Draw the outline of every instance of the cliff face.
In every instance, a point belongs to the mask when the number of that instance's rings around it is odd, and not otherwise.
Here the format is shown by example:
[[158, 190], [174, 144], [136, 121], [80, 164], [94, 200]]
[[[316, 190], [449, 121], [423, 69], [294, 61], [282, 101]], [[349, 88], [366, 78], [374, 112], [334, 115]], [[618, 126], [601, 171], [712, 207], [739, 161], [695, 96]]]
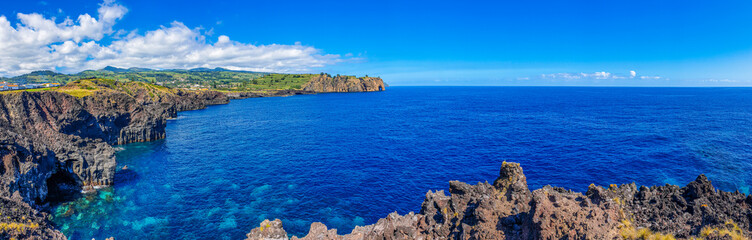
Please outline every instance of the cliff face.
[[130, 95], [119, 92], [109, 91], [94, 93], [96, 94], [82, 98], [82, 105], [90, 115], [82, 116], [74, 116], [69, 125], [65, 124], [63, 133], [89, 138], [101, 139], [110, 145], [149, 141], [165, 138], [166, 119], [178, 117], [176, 112], [206, 108], [207, 105], [224, 104], [229, 103], [229, 98], [220, 92], [206, 91], [190, 92], [176, 89], [174, 92], [164, 93], [160, 95], [150, 94], [146, 91], [137, 91]]
[[307, 83], [303, 87], [304, 91], [309, 91], [322, 93], [337, 92], [359, 92], [382, 91], [386, 89], [383, 81], [381, 78], [365, 77], [358, 78], [350, 76], [340, 76], [332, 77], [323, 74], [321, 75], [315, 76]]
[[[410, 213], [403, 216], [393, 213], [374, 224], [355, 228], [349, 235], [338, 235], [336, 229], [329, 229], [321, 223], [313, 223], [307, 236], [299, 239], [665, 239], [701, 237], [705, 239], [748, 239], [752, 230], [752, 196], [716, 190], [703, 174], [686, 186], [637, 187], [633, 184], [613, 185], [608, 188], [591, 185], [585, 194], [549, 186], [533, 191], [528, 190], [526, 179], [519, 164], [505, 163], [501, 167], [500, 176], [493, 184], [483, 183], [472, 185], [456, 181], [450, 182], [449, 197], [441, 191], [427, 193], [419, 214]], [[249, 239], [289, 239], [280, 220], [266, 221], [246, 235]]]
[[[109, 145], [157, 140], [165, 137], [166, 120], [177, 116], [178, 111], [204, 108], [208, 105], [228, 103], [229, 99], [226, 95], [211, 91], [191, 92], [179, 90], [169, 90], [144, 87], [139, 83], [124, 83], [113, 87], [112, 82], [99, 82], [93, 79], [89, 84], [96, 85], [95, 89], [80, 98], [61, 92], [48, 91], [44, 92], [21, 92], [0, 95], [0, 159], [4, 160], [0, 168], [0, 196], [9, 196], [17, 193], [24, 202], [34, 205], [44, 204], [50, 191], [63, 194], [112, 184], [116, 165], [114, 149]], [[76, 88], [70, 91], [83, 91]]]
[[[32, 204], [45, 202], [48, 190], [47, 182], [56, 172], [63, 179], [65, 184], [71, 184], [70, 178], [76, 179], [75, 183], [81, 185], [85, 183], [104, 185], [111, 184], [115, 171], [114, 150], [100, 139], [87, 139], [86, 134], [72, 135], [65, 133], [75, 126], [82, 126], [82, 130], [96, 127], [98, 122], [95, 116], [84, 107], [84, 102], [69, 95], [55, 92], [33, 93], [24, 93], [0, 95], [0, 145], [0, 156], [3, 160], [3, 165], [0, 169], [2, 176], [0, 180], [0, 196], [9, 196], [17, 191], [26, 203]], [[90, 132], [86, 130], [81, 133]]]

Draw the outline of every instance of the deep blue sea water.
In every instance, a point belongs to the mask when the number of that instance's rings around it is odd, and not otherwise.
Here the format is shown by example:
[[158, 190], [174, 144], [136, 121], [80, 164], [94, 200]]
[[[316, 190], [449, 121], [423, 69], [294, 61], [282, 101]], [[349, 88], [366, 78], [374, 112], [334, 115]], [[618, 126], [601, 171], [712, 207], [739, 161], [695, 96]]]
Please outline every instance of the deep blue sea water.
[[[418, 210], [427, 190], [447, 189], [449, 180], [472, 182], [495, 180], [502, 161], [521, 162], [532, 190], [548, 184], [584, 191], [591, 182], [600, 185], [635, 182], [642, 185], [685, 184], [704, 172], [719, 189], [749, 193], [752, 175], [752, 88], [462, 87], [393, 87], [384, 92], [313, 95], [239, 100], [203, 110], [184, 112], [168, 123], [166, 140], [125, 145], [118, 155], [118, 165], [129, 168], [118, 173], [115, 188], [60, 206], [53, 220], [72, 239], [103, 239], [110, 236], [120, 239], [241, 239], [263, 219], [283, 218], [285, 230], [300, 237], [312, 222], [319, 221], [346, 234], [356, 225], [370, 224], [394, 211], [403, 214]], [[68, 218], [61, 214], [70, 209]]]

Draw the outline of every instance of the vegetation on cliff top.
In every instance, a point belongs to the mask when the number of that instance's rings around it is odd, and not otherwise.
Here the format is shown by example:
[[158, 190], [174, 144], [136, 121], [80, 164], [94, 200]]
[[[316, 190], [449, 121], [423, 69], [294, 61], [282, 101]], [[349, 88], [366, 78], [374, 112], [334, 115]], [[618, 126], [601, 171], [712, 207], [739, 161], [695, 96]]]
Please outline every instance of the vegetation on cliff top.
[[[302, 89], [311, 79], [321, 74], [289, 74], [237, 71], [219, 68], [211, 69], [206, 68], [185, 70], [156, 70], [140, 68], [125, 69], [112, 67], [107, 67], [100, 70], [89, 70], [74, 74], [63, 74], [50, 71], [38, 71], [10, 78], [0, 78], [0, 81], [6, 81], [20, 83], [45, 83], [50, 82], [69, 83], [84, 79], [109, 79], [121, 82], [141, 82], [173, 88], [197, 89], [207, 89], [225, 91], [251, 91], [274, 90], [285, 90], [289, 89], [298, 90]], [[81, 92], [75, 94], [85, 94]]]
[[97, 79], [83, 79], [74, 81], [62, 87], [55, 89], [55, 91], [63, 92], [78, 97], [82, 97], [90, 95], [97, 91], [115, 91], [124, 93], [133, 96], [139, 91], [146, 91], [152, 98], [167, 94], [173, 94], [176, 90], [165, 87], [142, 82], [122, 81], [107, 79], [95, 78]]
[[55, 88], [43, 88], [19, 90], [0, 92], [0, 94], [7, 94], [26, 91], [27, 92], [53, 91], [62, 92], [80, 98], [91, 95], [98, 91], [112, 91], [121, 92], [133, 96], [138, 92], [145, 91], [150, 97], [154, 98], [168, 94], [173, 94], [180, 90], [142, 82], [120, 81], [109, 79], [93, 78], [91, 79], [82, 79], [71, 82], [64, 86]]

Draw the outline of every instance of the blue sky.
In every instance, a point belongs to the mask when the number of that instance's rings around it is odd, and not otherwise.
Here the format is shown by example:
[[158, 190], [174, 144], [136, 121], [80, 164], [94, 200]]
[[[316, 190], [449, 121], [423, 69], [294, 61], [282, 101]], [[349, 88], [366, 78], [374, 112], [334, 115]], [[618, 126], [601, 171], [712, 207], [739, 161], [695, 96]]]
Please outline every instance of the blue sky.
[[[2, 3], [0, 12], [14, 28], [18, 22], [17, 13], [37, 13], [60, 24], [68, 16], [76, 26], [78, 15], [89, 14], [96, 19], [103, 7], [122, 7], [126, 12], [113, 18], [111, 25], [104, 24], [102, 38], [93, 33], [84, 33], [82, 38], [71, 40], [76, 49], [83, 49], [87, 41], [96, 43], [100, 50], [75, 51], [88, 56], [78, 58], [91, 62], [72, 64], [55, 55], [38, 67], [66, 71], [98, 67], [106, 63], [110, 65], [147, 64], [143, 57], [136, 62], [128, 47], [138, 42], [151, 46], [162, 46], [149, 43], [161, 38], [149, 38], [149, 31], [162, 30], [168, 36], [173, 33], [196, 39], [195, 47], [210, 56], [220, 51], [220, 36], [227, 36], [241, 54], [260, 57], [281, 52], [270, 60], [248, 59], [241, 56], [223, 56], [237, 61], [213, 60], [169, 63], [163, 58], [151, 56], [159, 65], [154, 68], [206, 66], [221, 66], [252, 70], [270, 70], [288, 72], [320, 72], [380, 76], [393, 85], [592, 85], [655, 86], [749, 86], [752, 82], [752, 1], [477, 1], [471, 2], [445, 1], [161, 1], [120, 0], [114, 2], [88, 1], [18, 1]], [[31, 67], [19, 64], [17, 68], [5, 70], [6, 74], [28, 71]], [[67, 39], [53, 39], [42, 43], [48, 46], [59, 44]], [[116, 51], [116, 55], [92, 55], [103, 50]], [[186, 55], [196, 51], [188, 49]]]

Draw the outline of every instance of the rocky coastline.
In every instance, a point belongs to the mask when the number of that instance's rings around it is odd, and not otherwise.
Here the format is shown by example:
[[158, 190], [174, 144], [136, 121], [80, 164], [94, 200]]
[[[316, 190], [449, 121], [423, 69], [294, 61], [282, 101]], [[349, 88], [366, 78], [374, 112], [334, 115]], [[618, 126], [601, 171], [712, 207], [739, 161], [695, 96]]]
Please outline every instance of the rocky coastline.
[[[178, 112], [205, 108], [211, 105], [226, 104], [233, 99], [285, 96], [319, 93], [311, 90], [272, 90], [253, 92], [192, 91], [166, 88], [139, 82], [120, 82], [102, 79], [87, 79], [71, 83], [56, 91], [0, 93], [0, 157], [3, 163], [0, 167], [0, 208], [4, 218], [0, 223], [0, 238], [65, 239], [47, 220], [45, 211], [49, 210], [50, 204], [68, 196], [112, 185], [116, 169], [115, 150], [112, 145], [158, 140], [166, 137], [165, 130], [167, 120], [176, 117]], [[10, 218], [16, 215], [22, 219]]]
[[634, 183], [604, 187], [591, 185], [585, 194], [557, 187], [547, 186], [533, 191], [529, 190], [523, 171], [519, 164], [503, 162], [498, 179], [491, 183], [486, 182], [473, 185], [456, 181], [450, 182], [448, 196], [442, 191], [428, 191], [420, 212], [401, 215], [393, 213], [371, 225], [357, 227], [349, 234], [339, 235], [336, 229], [328, 229], [323, 223], [312, 223], [308, 235], [301, 237], [288, 237], [280, 220], [266, 220], [247, 234], [247, 240], [273, 240], [300, 239], [307, 240], [342, 239], [346, 240], [365, 239], [734, 239], [749, 239], [752, 228], [752, 197], [738, 192], [726, 192], [715, 189], [710, 181], [702, 174], [696, 180], [683, 187], [671, 185], [638, 188]]
[[[604, 187], [591, 185], [584, 194], [557, 187], [547, 186], [533, 191], [529, 189], [521, 165], [513, 163], [503, 163], [497, 180], [492, 183], [469, 184], [456, 181], [450, 182], [448, 195], [441, 191], [429, 191], [418, 213], [399, 214], [393, 213], [371, 225], [356, 227], [351, 233], [342, 235], [320, 223], [313, 223], [308, 234], [300, 238], [287, 236], [281, 220], [266, 220], [247, 234], [247, 239], [749, 239], [752, 228], [752, 197], [741, 193], [716, 190], [704, 175], [683, 187], [670, 185], [649, 187], [627, 184]], [[205, 108], [210, 105], [225, 104], [234, 99], [339, 92], [384, 91], [384, 82], [377, 78], [359, 78], [322, 75], [313, 79], [300, 90], [277, 90], [254, 92], [191, 91], [161, 88], [141, 83], [119, 83], [91, 80], [97, 90], [81, 96], [54, 91], [1, 94], [0, 101], [0, 185], [0, 239], [67, 239], [49, 222], [47, 210], [54, 198], [113, 184], [116, 163], [113, 145], [164, 139], [167, 119], [175, 118], [178, 112]], [[70, 93], [77, 94], [82, 87], [72, 84]]]

